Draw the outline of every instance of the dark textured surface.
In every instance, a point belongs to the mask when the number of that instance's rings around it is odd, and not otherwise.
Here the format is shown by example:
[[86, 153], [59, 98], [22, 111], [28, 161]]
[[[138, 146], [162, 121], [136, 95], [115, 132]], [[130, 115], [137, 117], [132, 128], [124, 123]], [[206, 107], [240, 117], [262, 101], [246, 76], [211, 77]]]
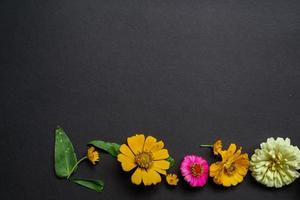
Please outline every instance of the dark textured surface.
[[234, 142], [243, 147], [244, 151], [250, 153], [269, 136], [290, 137], [295, 146], [300, 144], [300, 1], [255, 0], [243, 1], [200, 0], [194, 1], [172, 0], [168, 1], [80, 0], [23, 1], [1, 0], [0, 5], [0, 76], [1, 178], [1, 199], [55, 200], [82, 199], [217, 199], [229, 200], [234, 199], [282, 199], [291, 200], [300, 199], [299, 179], [291, 185], [278, 190], [266, 188], [260, 185], [248, 174], [245, 181], [237, 187], [226, 189], [215, 185], [210, 181], [204, 189], [190, 189], [182, 181], [178, 188], [170, 188], [163, 184], [151, 188], [136, 187], [130, 183], [130, 175], [122, 172], [119, 163], [107, 155], [102, 155], [100, 164], [95, 168], [86, 163], [81, 165], [78, 176], [103, 179], [106, 184], [105, 192], [100, 194], [56, 178], [53, 169], [54, 128], [59, 124], [65, 128], [80, 156], [86, 151], [86, 142], [95, 138], [122, 143], [135, 132], [143, 132], [164, 140], [168, 149], [178, 162], [186, 154], [192, 153], [202, 155], [212, 162], [212, 153], [207, 149], [200, 149], [198, 145], [212, 142], [217, 138], [222, 138], [226, 144]]

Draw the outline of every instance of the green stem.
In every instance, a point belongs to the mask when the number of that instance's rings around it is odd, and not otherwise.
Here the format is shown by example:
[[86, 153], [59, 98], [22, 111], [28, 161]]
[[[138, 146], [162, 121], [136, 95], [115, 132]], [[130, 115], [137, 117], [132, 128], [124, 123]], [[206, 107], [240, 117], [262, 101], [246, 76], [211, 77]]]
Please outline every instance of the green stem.
[[213, 145], [200, 145], [200, 147], [213, 147]]
[[72, 174], [79, 164], [86, 159], [87, 159], [87, 156], [82, 157], [78, 162], [77, 160], [77, 162], [73, 167], [71, 171], [67, 177], [68, 180]]

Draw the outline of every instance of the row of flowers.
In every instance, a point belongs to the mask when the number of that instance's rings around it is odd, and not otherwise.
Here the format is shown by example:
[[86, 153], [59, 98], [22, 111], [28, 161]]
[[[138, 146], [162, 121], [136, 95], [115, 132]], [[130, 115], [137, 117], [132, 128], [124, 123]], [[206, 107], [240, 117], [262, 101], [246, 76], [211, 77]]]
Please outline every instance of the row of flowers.
[[[268, 137], [267, 141], [260, 144], [260, 148], [255, 150], [249, 161], [248, 153], [242, 153], [242, 148], [233, 143], [226, 149], [223, 148], [222, 141], [218, 140], [212, 145], [200, 145], [203, 147], [211, 147], [214, 155], [220, 160], [209, 165], [206, 159], [198, 155], [186, 155], [182, 160], [180, 166], [180, 171], [183, 178], [191, 187], [204, 187], [209, 177], [212, 177], [214, 183], [226, 187], [235, 186], [243, 181], [249, 170], [256, 181], [268, 187], [272, 187], [279, 188], [285, 185], [291, 184], [300, 174], [297, 170], [300, 170], [300, 152], [298, 146], [292, 146], [289, 138], [284, 139], [279, 137], [276, 139]], [[73, 147], [70, 141], [61, 127], [56, 130], [55, 162], [55, 167], [57, 176], [71, 180], [78, 184], [98, 191], [102, 191], [104, 185], [102, 181], [86, 179], [70, 179], [79, 163], [86, 159], [90, 161], [95, 166], [100, 158], [98, 148], [117, 158], [121, 165], [122, 170], [126, 172], [132, 172], [131, 178], [131, 182], [136, 185], [142, 184], [146, 186], [155, 185], [162, 181], [163, 175], [169, 185], [176, 186], [179, 181], [179, 176], [169, 172], [174, 164], [174, 160], [169, 154], [168, 150], [164, 147], [164, 143], [151, 136], [146, 136], [143, 134], [137, 134], [127, 138], [127, 143], [120, 145], [112, 143], [96, 140], [89, 142], [90, 147], [88, 148], [87, 155], [78, 161], [75, 159], [70, 170], [61, 176], [58, 165], [63, 167], [63, 164], [56, 162], [65, 159], [66, 155], [62, 152], [68, 149], [69, 154]], [[67, 137], [68, 144], [62, 144], [61, 136]], [[64, 150], [60, 152], [57, 149], [57, 145]]]

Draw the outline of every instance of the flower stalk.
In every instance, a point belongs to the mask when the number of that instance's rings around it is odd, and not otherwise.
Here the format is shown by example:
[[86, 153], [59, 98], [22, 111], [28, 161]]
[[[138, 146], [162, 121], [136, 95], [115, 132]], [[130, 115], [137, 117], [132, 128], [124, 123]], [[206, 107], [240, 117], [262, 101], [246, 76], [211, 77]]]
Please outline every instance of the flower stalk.
[[200, 145], [200, 147], [213, 147], [213, 145], [208, 145], [202, 144], [204, 145]]
[[86, 159], [87, 159], [87, 156], [82, 157], [80, 160], [77, 161], [77, 162], [73, 167], [70, 172], [70, 173], [67, 177], [67, 179], [69, 179], [71, 175], [72, 175], [74, 171], [80, 163]]

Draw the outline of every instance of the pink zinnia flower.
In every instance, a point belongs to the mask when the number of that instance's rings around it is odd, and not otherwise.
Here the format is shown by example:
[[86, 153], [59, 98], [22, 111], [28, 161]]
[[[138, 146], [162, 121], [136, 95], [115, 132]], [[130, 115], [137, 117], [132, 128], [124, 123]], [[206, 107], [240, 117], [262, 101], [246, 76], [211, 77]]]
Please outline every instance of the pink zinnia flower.
[[206, 160], [199, 156], [193, 155], [188, 155], [186, 156], [185, 156], [181, 164], [180, 171], [181, 169], [181, 173], [185, 180], [193, 187], [202, 187], [206, 184], [208, 177], [209, 166]]

